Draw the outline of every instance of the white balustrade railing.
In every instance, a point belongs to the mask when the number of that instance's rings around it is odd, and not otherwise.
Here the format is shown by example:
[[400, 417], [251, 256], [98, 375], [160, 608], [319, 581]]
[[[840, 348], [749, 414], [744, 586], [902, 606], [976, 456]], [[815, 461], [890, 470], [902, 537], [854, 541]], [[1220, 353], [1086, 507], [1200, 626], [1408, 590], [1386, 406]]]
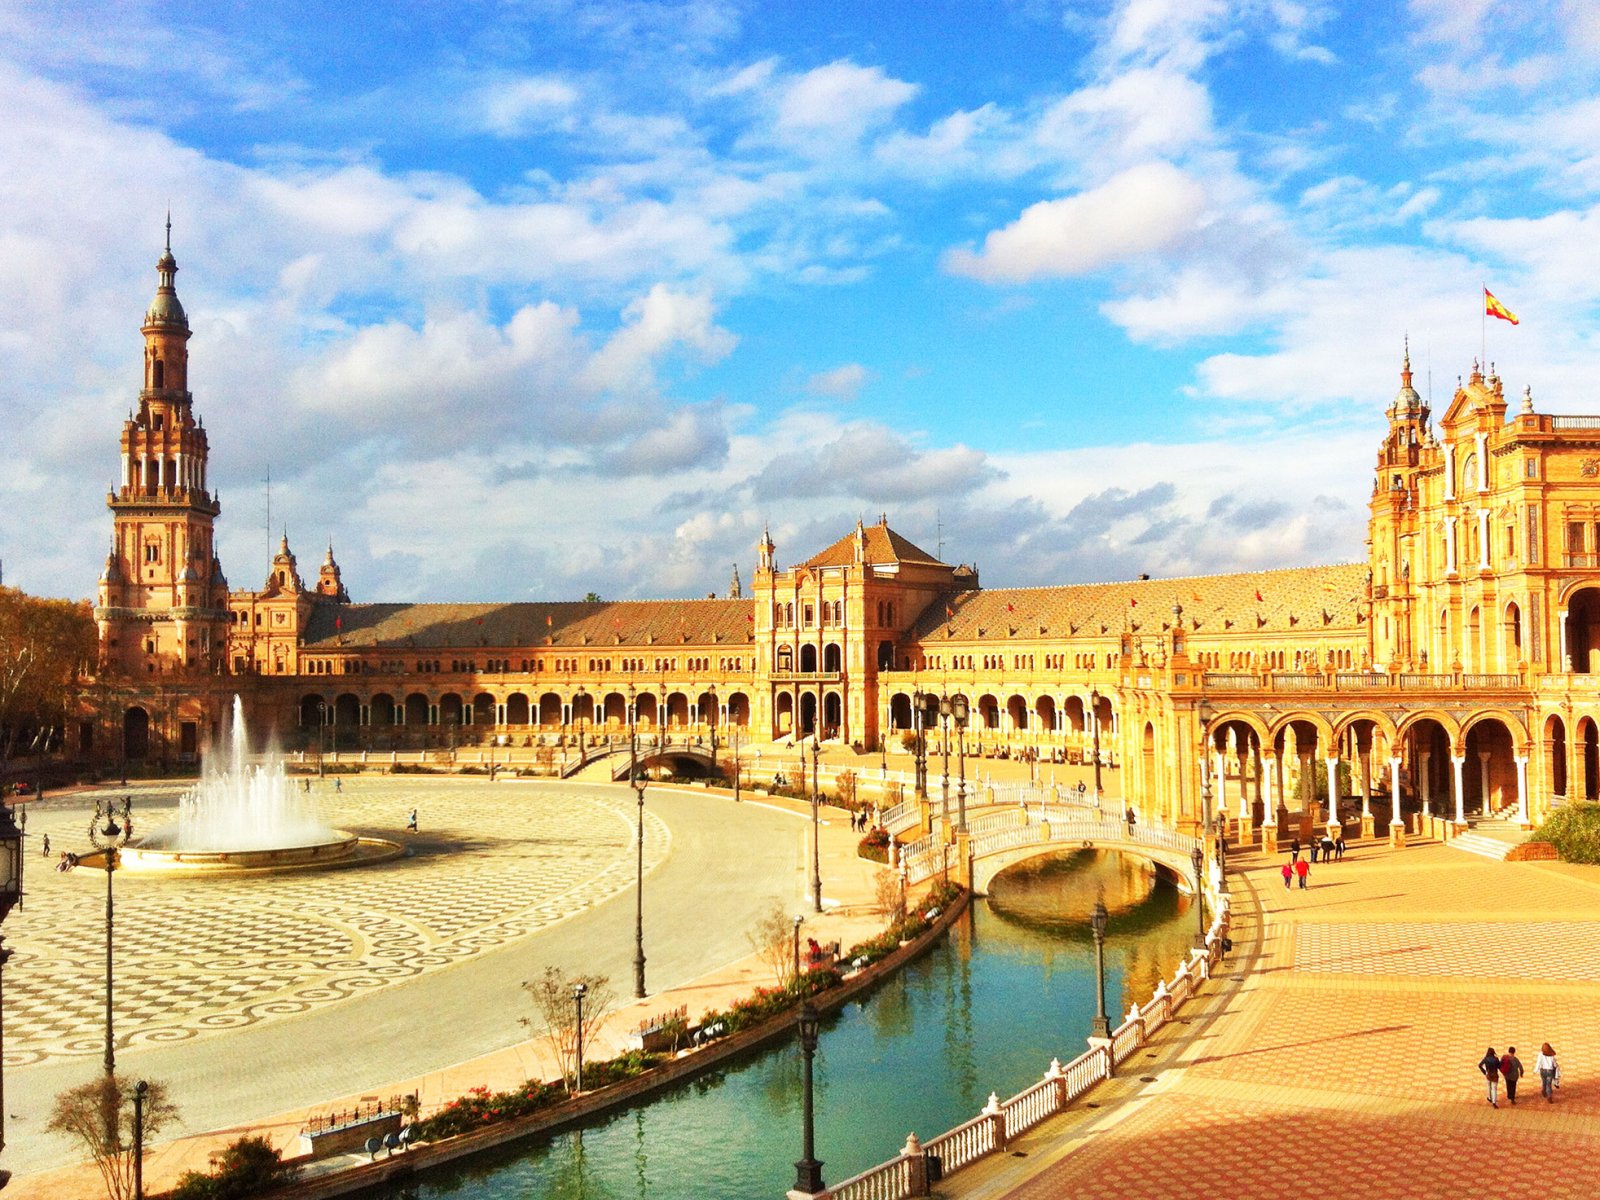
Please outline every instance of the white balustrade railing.
[[1048, 1076], [1002, 1104], [1001, 1111], [1005, 1120], [1006, 1136], [1008, 1140], [1019, 1135], [1060, 1110], [1061, 1088], [1057, 1077]]
[[1087, 1092], [1096, 1083], [1109, 1077], [1108, 1061], [1104, 1052], [1097, 1047], [1083, 1053], [1063, 1068], [1066, 1084], [1066, 1097], [1068, 1102]]
[[983, 1114], [925, 1143], [925, 1152], [940, 1158], [943, 1171], [948, 1174], [989, 1154], [997, 1148], [995, 1123], [990, 1115]]
[[861, 1173], [830, 1188], [827, 1194], [832, 1200], [899, 1200], [912, 1195], [912, 1179], [913, 1165], [910, 1158], [903, 1156]]
[[1142, 1021], [1137, 1018], [1125, 1022], [1112, 1032], [1111, 1051], [1113, 1062], [1119, 1066], [1145, 1040], [1145, 1033]]

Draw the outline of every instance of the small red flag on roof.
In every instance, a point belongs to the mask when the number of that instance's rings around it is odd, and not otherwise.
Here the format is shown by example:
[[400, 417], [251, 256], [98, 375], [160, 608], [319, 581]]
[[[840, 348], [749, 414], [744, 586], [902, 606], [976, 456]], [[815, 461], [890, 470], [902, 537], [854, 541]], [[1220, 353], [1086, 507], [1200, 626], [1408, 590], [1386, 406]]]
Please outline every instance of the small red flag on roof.
[[1006, 606], [1006, 611], [1009, 613], [1013, 613], [1015, 610], [1012, 604], [1008, 603]]
[[1264, 598], [1260, 590], [1258, 588], [1255, 593], [1255, 600], [1258, 602], [1263, 602]]
[[1137, 598], [1130, 598], [1130, 607], [1137, 607]]
[[342, 617], [337, 615], [336, 616], [335, 621], [336, 629], [342, 629]]
[[947, 618], [953, 618], [955, 614], [952, 606], [948, 604], [946, 606], [946, 614]]

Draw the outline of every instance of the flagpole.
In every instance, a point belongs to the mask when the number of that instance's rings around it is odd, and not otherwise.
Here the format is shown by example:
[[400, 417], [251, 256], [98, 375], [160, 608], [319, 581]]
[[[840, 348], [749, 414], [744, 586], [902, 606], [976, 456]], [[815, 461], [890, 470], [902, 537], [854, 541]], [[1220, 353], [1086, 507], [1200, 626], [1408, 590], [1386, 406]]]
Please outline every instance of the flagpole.
[[1487, 290], [1486, 285], [1480, 284], [1482, 294], [1480, 298], [1480, 372], [1486, 363], [1486, 331], [1487, 309]]

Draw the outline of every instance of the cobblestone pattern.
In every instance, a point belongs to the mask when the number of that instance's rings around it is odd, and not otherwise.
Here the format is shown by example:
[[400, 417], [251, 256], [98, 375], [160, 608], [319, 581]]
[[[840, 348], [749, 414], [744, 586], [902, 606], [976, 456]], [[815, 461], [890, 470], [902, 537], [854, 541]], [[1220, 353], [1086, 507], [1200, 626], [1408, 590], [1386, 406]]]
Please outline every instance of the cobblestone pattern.
[[[324, 786], [323, 817], [340, 828], [411, 843], [417, 855], [388, 864], [329, 872], [226, 879], [175, 879], [120, 872], [116, 875], [115, 1030], [119, 1047], [174, 1042], [306, 1011], [512, 943], [633, 885], [635, 809], [627, 798], [503, 785], [351, 780], [338, 795]], [[86, 851], [87, 812], [81, 805], [51, 806], [30, 813], [25, 905], [6, 924], [7, 943], [16, 951], [6, 971], [5, 1066], [22, 1066], [57, 1056], [100, 1054], [104, 1045], [104, 874], [84, 868], [59, 874], [39, 855], [40, 835], [50, 834], [53, 861], [60, 850]], [[174, 812], [175, 793], [135, 797], [135, 814], [141, 828], [154, 828]], [[664, 824], [646, 811], [646, 871], [666, 856], [669, 836]], [[402, 832], [411, 808], [420, 810], [421, 834]]]
[[1416, 921], [1329, 924], [1302, 920], [1298, 926], [1293, 969], [1306, 972], [1350, 972], [1367, 974], [1519, 979], [1531, 975], [1544, 980], [1600, 981], [1600, 925], [1547, 922], [1508, 924], [1501, 922], [1425, 923]]

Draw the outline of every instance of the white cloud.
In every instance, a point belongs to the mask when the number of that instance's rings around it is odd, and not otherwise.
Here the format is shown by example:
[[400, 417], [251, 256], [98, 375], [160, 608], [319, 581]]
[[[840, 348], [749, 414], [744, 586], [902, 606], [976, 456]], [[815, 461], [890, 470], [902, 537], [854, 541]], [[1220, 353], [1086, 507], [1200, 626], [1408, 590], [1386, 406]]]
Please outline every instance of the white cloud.
[[987, 234], [980, 252], [959, 248], [946, 252], [945, 269], [988, 282], [1026, 282], [1034, 279], [1080, 275], [1161, 250], [1194, 233], [1206, 207], [1206, 191], [1199, 181], [1172, 165], [1158, 162], [1125, 170], [1091, 191], [1031, 205], [1013, 224]]
[[531, 130], [563, 122], [567, 119], [578, 99], [578, 94], [571, 84], [559, 78], [547, 76], [529, 76], [495, 81], [482, 88], [477, 98], [485, 127], [496, 134], [509, 137], [524, 134]]
[[715, 324], [713, 304], [708, 296], [679, 293], [659, 283], [646, 295], [631, 302], [623, 312], [623, 325], [585, 368], [583, 379], [598, 391], [622, 391], [645, 390], [654, 387], [654, 365], [665, 352], [678, 345], [692, 351], [702, 363], [715, 363], [731, 352], [738, 341], [733, 334]]
[[915, 85], [889, 77], [881, 67], [862, 67], [844, 59], [809, 71], [788, 83], [777, 100], [775, 123], [780, 136], [805, 141], [821, 138], [854, 141], [872, 128], [882, 124], [918, 93]]
[[847, 401], [856, 399], [862, 389], [871, 377], [871, 373], [860, 363], [848, 363], [832, 369], [812, 375], [806, 382], [806, 390], [813, 394]]

